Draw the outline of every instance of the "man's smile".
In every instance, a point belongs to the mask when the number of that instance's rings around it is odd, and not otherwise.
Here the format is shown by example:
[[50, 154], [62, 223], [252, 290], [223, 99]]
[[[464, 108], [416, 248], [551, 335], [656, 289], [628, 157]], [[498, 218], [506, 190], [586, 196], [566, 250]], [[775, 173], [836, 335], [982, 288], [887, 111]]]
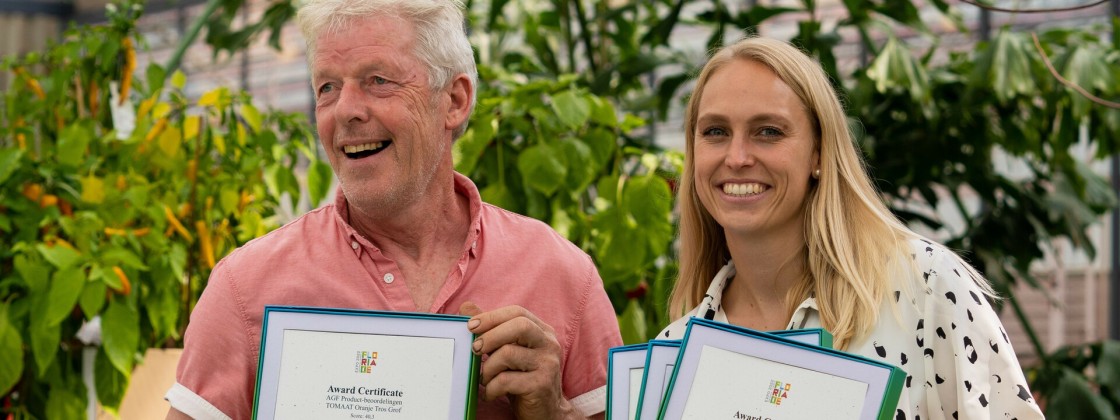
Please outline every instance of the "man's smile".
[[383, 141], [373, 142], [354, 145], [343, 146], [342, 149], [346, 156], [351, 159], [360, 159], [377, 154], [389, 147], [392, 143], [392, 141], [387, 140]]

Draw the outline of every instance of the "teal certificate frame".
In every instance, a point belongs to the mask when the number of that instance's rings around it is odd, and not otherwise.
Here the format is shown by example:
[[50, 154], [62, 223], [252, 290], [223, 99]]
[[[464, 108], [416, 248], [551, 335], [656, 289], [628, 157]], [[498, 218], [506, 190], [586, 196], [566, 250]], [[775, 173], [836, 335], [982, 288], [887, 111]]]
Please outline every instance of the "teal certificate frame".
[[862, 420], [888, 420], [894, 414], [905, 376], [902, 369], [886, 363], [811, 344], [749, 329], [692, 317], [688, 324], [672, 379], [659, 411], [658, 419], [757, 418], [820, 418]]
[[649, 344], [643, 343], [610, 348], [608, 352], [608, 374], [606, 420], [633, 420], [638, 405], [639, 397], [642, 387], [642, 379], [644, 374], [646, 355], [649, 348]]
[[352, 419], [400, 420], [407, 419], [474, 419], [478, 390], [480, 357], [472, 352], [471, 345], [475, 337], [465, 326], [470, 317], [453, 315], [289, 306], [265, 306], [254, 399], [253, 419], [313, 418], [317, 420]]

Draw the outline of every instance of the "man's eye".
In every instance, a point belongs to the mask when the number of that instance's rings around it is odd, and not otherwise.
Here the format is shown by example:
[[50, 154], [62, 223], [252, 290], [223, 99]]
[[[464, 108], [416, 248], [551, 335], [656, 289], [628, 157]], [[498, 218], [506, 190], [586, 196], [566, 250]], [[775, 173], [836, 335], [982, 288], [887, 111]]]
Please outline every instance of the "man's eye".
[[334, 86], [333, 85], [328, 83], [329, 84], [325, 84], [320, 87], [318, 92], [320, 95], [328, 93], [332, 91]]
[[379, 76], [374, 76], [373, 79], [373, 83], [377, 85], [383, 85], [389, 82], [388, 81], [388, 80]]

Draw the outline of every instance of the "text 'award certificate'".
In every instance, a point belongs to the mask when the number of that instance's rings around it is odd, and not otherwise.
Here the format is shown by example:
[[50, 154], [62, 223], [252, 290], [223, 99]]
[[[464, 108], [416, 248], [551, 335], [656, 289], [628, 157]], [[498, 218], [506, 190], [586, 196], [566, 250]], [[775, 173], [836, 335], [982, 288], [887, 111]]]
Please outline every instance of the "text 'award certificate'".
[[470, 351], [473, 336], [466, 327], [467, 317], [450, 315], [351, 310], [345, 309], [267, 306], [265, 312], [253, 418], [268, 419], [370, 419], [381, 420], [426, 419], [473, 419], [479, 358]]

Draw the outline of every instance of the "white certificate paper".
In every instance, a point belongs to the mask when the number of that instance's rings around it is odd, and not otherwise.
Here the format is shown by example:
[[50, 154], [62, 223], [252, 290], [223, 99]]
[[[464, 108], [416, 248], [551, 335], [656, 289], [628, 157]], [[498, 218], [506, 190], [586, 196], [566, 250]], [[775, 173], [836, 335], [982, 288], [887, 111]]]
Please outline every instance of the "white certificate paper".
[[453, 349], [454, 340], [445, 338], [392, 336], [296, 330], [283, 331], [284, 350], [281, 358], [275, 419], [439, 419], [448, 418], [449, 408], [448, 404], [433, 404], [432, 396], [449, 394], [451, 390]]
[[314, 420], [357, 419], [386, 420], [424, 419], [443, 420], [473, 419], [478, 380], [478, 357], [470, 350], [474, 337], [465, 326], [469, 317], [435, 314], [420, 314], [324, 308], [284, 307], [268, 306], [265, 313], [253, 416], [257, 419], [310, 419]]
[[[862, 411], [867, 384], [857, 381], [794, 366], [756, 358], [709, 346], [703, 346], [695, 378], [681, 418], [698, 420], [717, 419], [858, 419]], [[828, 401], [822, 401], [820, 396], [828, 396]]]

